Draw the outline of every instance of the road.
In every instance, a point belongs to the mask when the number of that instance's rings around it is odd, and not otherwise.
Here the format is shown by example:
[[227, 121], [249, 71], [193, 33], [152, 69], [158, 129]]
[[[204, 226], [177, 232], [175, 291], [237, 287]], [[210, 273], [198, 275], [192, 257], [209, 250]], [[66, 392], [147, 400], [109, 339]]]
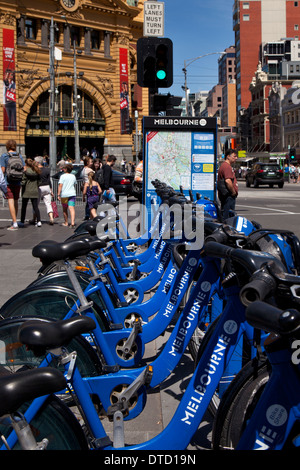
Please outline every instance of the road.
[[282, 189], [265, 187], [253, 188], [246, 188], [245, 181], [239, 181], [239, 195], [237, 199], [236, 209], [237, 214], [260, 223], [264, 228], [283, 229], [287, 229], [293, 231], [300, 239], [300, 184], [286, 183]]

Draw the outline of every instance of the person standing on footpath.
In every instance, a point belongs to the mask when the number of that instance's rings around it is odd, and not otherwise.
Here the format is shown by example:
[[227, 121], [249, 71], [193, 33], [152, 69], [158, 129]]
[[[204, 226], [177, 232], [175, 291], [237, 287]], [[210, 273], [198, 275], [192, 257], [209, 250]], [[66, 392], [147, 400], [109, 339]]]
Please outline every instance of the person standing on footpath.
[[229, 211], [235, 211], [236, 200], [238, 193], [238, 185], [234, 169], [233, 167], [236, 161], [237, 155], [235, 149], [228, 149], [225, 154], [225, 160], [221, 165], [218, 172], [218, 195], [221, 205], [222, 217], [225, 221], [229, 216]]
[[104, 202], [108, 201], [113, 202], [117, 201], [116, 200], [115, 191], [112, 184], [112, 167], [114, 166], [117, 159], [115, 155], [108, 155], [106, 163], [103, 167], [103, 190]]
[[[1, 155], [0, 162], [0, 166], [5, 177], [7, 185], [7, 191], [6, 195], [8, 200], [8, 206], [11, 218], [12, 218], [12, 225], [6, 230], [18, 230], [17, 216], [18, 210], [18, 201], [20, 194], [21, 184], [22, 178], [22, 174], [24, 170], [25, 163], [21, 155], [16, 151], [17, 147], [16, 140], [11, 139], [6, 142], [6, 146], [7, 152]], [[20, 173], [20, 177], [19, 181], [10, 179], [8, 176], [9, 159], [10, 157], [17, 158], [18, 156], [23, 166], [23, 169]]]
[[25, 221], [26, 211], [29, 199], [31, 200], [33, 210], [35, 214], [37, 221], [36, 227], [40, 227], [42, 226], [39, 208], [38, 206], [39, 196], [39, 184], [41, 171], [38, 165], [33, 159], [27, 158], [25, 163], [26, 163], [25, 169], [21, 185], [22, 185], [22, 198], [21, 215], [21, 219], [19, 227], [24, 227]]
[[62, 226], [68, 227], [68, 209], [70, 213], [71, 223], [71, 227], [74, 228], [75, 226], [75, 213], [76, 191], [76, 179], [75, 175], [71, 173], [73, 168], [72, 164], [68, 164], [63, 168], [64, 174], [60, 178], [58, 184], [58, 194], [57, 199], [61, 202], [63, 210], [64, 222]]

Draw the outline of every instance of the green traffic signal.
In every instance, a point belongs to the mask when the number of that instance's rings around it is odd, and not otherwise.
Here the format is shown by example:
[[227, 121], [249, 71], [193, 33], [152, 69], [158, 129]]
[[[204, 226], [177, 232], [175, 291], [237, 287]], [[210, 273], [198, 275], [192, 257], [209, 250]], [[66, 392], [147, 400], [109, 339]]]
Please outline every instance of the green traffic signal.
[[165, 70], [158, 70], [156, 73], [157, 78], [160, 80], [164, 80], [166, 78], [166, 74]]

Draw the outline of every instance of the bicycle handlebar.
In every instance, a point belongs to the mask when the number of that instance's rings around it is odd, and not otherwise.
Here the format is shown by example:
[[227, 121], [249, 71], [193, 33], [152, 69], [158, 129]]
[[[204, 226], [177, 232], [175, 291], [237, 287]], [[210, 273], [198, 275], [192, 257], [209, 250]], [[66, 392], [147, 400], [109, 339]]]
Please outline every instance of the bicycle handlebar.
[[[235, 249], [226, 245], [219, 243], [215, 241], [205, 241], [204, 248], [206, 255], [211, 257], [228, 259], [229, 258], [231, 254]], [[207, 237], [210, 238], [211, 236]]]
[[290, 335], [295, 333], [300, 327], [300, 312], [295, 309], [291, 309], [283, 310], [261, 301], [255, 301], [246, 308], [246, 320], [254, 327], [266, 331], [282, 335]]
[[273, 277], [263, 268], [262, 270], [258, 271], [251, 277], [250, 282], [241, 288], [240, 295], [240, 299], [243, 305], [247, 306], [258, 300], [262, 301], [275, 291], [277, 283]]

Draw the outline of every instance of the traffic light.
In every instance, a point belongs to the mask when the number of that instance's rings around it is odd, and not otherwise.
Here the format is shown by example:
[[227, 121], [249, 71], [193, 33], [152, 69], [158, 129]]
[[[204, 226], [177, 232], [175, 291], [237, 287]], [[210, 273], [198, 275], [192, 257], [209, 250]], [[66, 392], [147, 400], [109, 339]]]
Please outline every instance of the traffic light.
[[294, 148], [290, 148], [289, 151], [289, 156], [290, 162], [293, 162], [296, 158], [296, 149]]
[[126, 121], [126, 133], [128, 134], [132, 134], [133, 128], [133, 122], [132, 118], [127, 118]]
[[166, 116], [180, 116], [183, 110], [178, 107], [180, 106], [182, 99], [183, 98], [169, 94], [154, 94], [153, 97], [153, 104], [152, 111], [155, 113], [160, 113], [164, 112]]
[[167, 38], [147, 37], [143, 37], [137, 40], [137, 77], [138, 83], [141, 87], [156, 88], [169, 88], [173, 83], [173, 44], [171, 40]]

